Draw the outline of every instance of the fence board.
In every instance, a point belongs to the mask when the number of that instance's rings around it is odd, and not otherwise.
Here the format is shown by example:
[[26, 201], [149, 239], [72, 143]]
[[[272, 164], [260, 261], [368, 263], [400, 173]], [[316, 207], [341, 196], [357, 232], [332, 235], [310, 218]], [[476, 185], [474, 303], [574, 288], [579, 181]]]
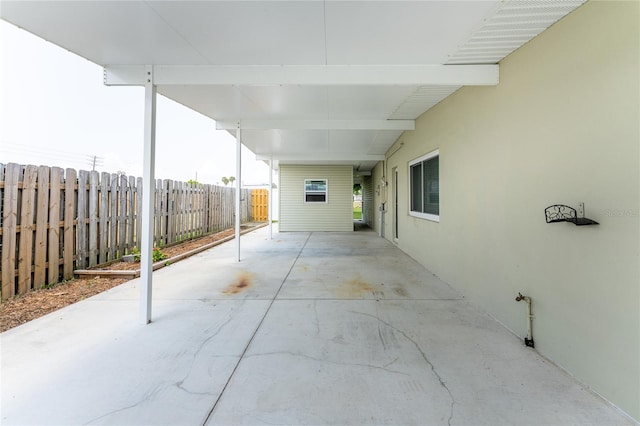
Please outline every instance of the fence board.
[[175, 241], [175, 231], [174, 208], [173, 180], [167, 180], [165, 184], [168, 193], [167, 196], [167, 237], [169, 241]]
[[37, 179], [38, 170], [37, 166], [26, 166], [24, 173], [21, 204], [20, 233], [20, 239], [18, 261], [18, 287], [17, 294], [24, 294], [32, 288], [33, 241], [35, 225], [34, 220]]
[[83, 269], [87, 267], [88, 247], [87, 218], [88, 214], [88, 207], [87, 188], [89, 176], [89, 172], [81, 170], [78, 173], [78, 186], [77, 219], [77, 267]]
[[[0, 229], [2, 229], [3, 220], [2, 215], [2, 211], [3, 213], [2, 207], [4, 204], [4, 190], [3, 190], [1, 191], [0, 192]], [[4, 182], [4, 170], [6, 166], [5, 164], [0, 163], [0, 182]], [[0, 277], [2, 276], [2, 263], [0, 258]], [[2, 296], [2, 290], [0, 287], [0, 299]], [[0, 256], [1, 259], [2, 256]]]
[[110, 234], [108, 226], [109, 200], [109, 180], [110, 174], [104, 171], [101, 175], [99, 203], [99, 219], [98, 223], [99, 241], [99, 247], [98, 262], [103, 263], [113, 259], [113, 256], [109, 249], [109, 238]]
[[98, 211], [99, 201], [98, 203], [99, 195], [99, 173], [96, 171], [90, 171], [89, 188], [89, 267], [95, 266], [98, 262]]
[[178, 216], [177, 214], [179, 224], [178, 225], [177, 240], [179, 241], [184, 239], [185, 233], [185, 205], [184, 182], [178, 182], [178, 186], [176, 189], [176, 194], [178, 197], [177, 203], [178, 207]]
[[129, 175], [128, 181], [128, 185], [127, 192], [128, 196], [127, 205], [128, 217], [127, 221], [128, 225], [127, 238], [126, 249], [126, 253], [130, 253], [135, 244], [135, 187], [135, 177]]
[[108, 180], [105, 185], [109, 192], [108, 203], [108, 215], [109, 219], [108, 230], [110, 236], [109, 241], [109, 259], [112, 260], [116, 259], [117, 255], [117, 217], [118, 213], [117, 204], [118, 197], [117, 196], [118, 175], [114, 173], [108, 176]]
[[126, 195], [126, 190], [128, 182], [124, 174], [119, 174], [117, 187], [119, 192], [118, 201], [118, 208], [119, 212], [117, 220], [118, 220], [118, 252], [117, 257], [120, 257], [124, 255], [124, 252], [126, 240]]
[[142, 197], [143, 185], [142, 178], [137, 178], [136, 183], [136, 230], [137, 234], [136, 235], [136, 247], [140, 248], [140, 241], [142, 237], [142, 202], [143, 198]]
[[47, 251], [48, 224], [49, 204], [49, 192], [50, 170], [47, 166], [40, 166], [38, 169], [38, 181], [37, 196], [36, 219], [35, 242], [34, 265], [34, 289], [42, 288], [46, 283]]
[[65, 183], [64, 208], [64, 225], [63, 248], [63, 279], [67, 280], [73, 278], [75, 252], [75, 229], [74, 225], [75, 215], [75, 203], [76, 201], [75, 188], [77, 181], [77, 175], [74, 169], [68, 168], [66, 171]]
[[157, 179], [151, 187], [151, 190], [154, 191], [154, 198], [153, 196], [154, 203], [153, 212], [154, 232], [153, 234], [154, 246], [158, 244], [160, 240], [161, 226], [161, 191], [162, 181], [159, 179]]
[[64, 171], [59, 167], [51, 167], [51, 181], [49, 185], [49, 233], [47, 271], [47, 283], [52, 284], [59, 282], [60, 239], [60, 193], [62, 189], [62, 180], [64, 177]]
[[199, 232], [200, 237], [206, 233], [206, 228], [205, 205], [206, 195], [204, 185], [199, 184], [199, 214], [198, 216]]
[[3, 205], [3, 235], [2, 258], [1, 262], [2, 268], [2, 300], [12, 297], [16, 294], [15, 281], [17, 238], [18, 198], [18, 183], [22, 169], [20, 165], [11, 163], [6, 165], [5, 176], [5, 181]]
[[56, 167], [52, 167], [51, 172], [49, 206], [49, 225], [48, 248], [48, 284], [53, 284], [59, 282], [60, 239], [60, 221], [61, 199], [62, 182], [64, 177], [63, 169]]
[[168, 241], [168, 203], [168, 195], [167, 181], [162, 179], [161, 184], [161, 215], [160, 213], [161, 221], [161, 239], [159, 243], [160, 247], [166, 245]]

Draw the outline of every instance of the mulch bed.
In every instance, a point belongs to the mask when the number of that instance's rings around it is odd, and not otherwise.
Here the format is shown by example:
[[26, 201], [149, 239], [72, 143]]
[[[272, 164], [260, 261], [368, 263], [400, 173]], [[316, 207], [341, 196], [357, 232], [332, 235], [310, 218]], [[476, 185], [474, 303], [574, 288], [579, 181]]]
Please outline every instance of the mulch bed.
[[[0, 333], [92, 296], [112, 288], [129, 280], [129, 278], [117, 277], [94, 276], [75, 279], [9, 299], [0, 303]], [[180, 255], [222, 239], [234, 235], [234, 229], [229, 229], [224, 231], [163, 248], [161, 249], [170, 259]], [[106, 266], [100, 267], [99, 270], [136, 270], [141, 267], [138, 262], [116, 262]]]

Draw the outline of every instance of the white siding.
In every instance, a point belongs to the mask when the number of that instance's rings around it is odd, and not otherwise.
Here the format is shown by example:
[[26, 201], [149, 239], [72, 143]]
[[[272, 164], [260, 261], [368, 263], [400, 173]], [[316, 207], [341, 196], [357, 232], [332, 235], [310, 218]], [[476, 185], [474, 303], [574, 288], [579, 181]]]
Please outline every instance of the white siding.
[[[280, 231], [353, 231], [353, 171], [351, 166], [320, 166], [298, 165], [280, 165], [280, 210], [279, 227]], [[305, 179], [328, 179], [328, 198], [327, 203], [304, 203], [304, 183]]]

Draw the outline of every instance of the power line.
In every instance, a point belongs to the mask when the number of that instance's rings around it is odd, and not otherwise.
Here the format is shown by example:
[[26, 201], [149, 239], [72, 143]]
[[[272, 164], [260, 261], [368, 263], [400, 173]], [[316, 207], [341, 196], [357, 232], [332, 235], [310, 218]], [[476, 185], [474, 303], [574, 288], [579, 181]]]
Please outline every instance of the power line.
[[104, 158], [100, 156], [59, 150], [48, 150], [43, 148], [28, 146], [2, 141], [2, 144], [0, 148], [0, 155], [15, 154], [25, 156], [33, 156], [45, 158], [48, 160], [59, 161], [66, 163], [81, 164], [87, 164], [91, 166], [93, 171], [97, 167], [104, 167]]

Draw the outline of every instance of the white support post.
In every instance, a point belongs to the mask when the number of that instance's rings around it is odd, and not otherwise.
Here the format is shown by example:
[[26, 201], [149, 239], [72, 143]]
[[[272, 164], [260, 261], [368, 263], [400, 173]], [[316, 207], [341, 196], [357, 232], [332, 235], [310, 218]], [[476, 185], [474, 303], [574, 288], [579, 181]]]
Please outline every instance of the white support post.
[[235, 209], [236, 221], [235, 225], [236, 255], [236, 261], [240, 262], [241, 259], [240, 254], [240, 236], [241, 214], [241, 178], [242, 180], [241, 171], [241, 129], [238, 122], [236, 137], [236, 200]]
[[272, 209], [273, 195], [272, 197], [273, 179], [273, 159], [269, 159], [269, 177], [268, 200], [268, 211], [269, 233], [269, 238], [273, 240], [273, 226]]
[[154, 214], [153, 207], [155, 184], [155, 142], [156, 120], [156, 87], [154, 83], [152, 66], [147, 66], [145, 74], [145, 100], [144, 133], [143, 176], [142, 207], [142, 229], [139, 245], [141, 256], [140, 283], [140, 318], [143, 324], [151, 323], [152, 301], [152, 262]]

